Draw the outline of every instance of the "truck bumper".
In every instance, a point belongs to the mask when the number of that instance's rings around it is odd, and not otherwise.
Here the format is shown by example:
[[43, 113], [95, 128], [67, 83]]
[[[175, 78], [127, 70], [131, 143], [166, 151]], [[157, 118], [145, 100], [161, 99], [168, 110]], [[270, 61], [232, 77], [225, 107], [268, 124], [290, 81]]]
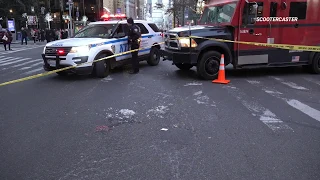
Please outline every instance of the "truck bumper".
[[173, 62], [173, 64], [185, 63], [192, 64], [196, 64], [197, 62], [197, 57], [198, 53], [194, 51], [189, 52], [173, 51], [166, 49], [162, 50], [161, 49], [161, 54], [164, 59], [164, 60], [168, 60]]
[[[44, 62], [44, 63], [43, 67], [45, 71], [51, 71], [67, 67], [68, 67], [73, 65], [69, 65], [61, 64], [62, 59], [58, 56], [57, 55], [54, 59], [52, 58], [45, 58], [47, 57], [43, 54], [42, 53], [42, 58]], [[86, 67], [82, 67], [72, 68], [64, 71], [74, 74], [84, 75], [91, 74], [93, 69], [93, 66], [87, 66]], [[81, 57], [77, 59], [81, 59], [81, 62], [78, 63], [80, 63], [87, 62], [88, 58], [89, 57]], [[49, 62], [50, 60], [50, 64]]]

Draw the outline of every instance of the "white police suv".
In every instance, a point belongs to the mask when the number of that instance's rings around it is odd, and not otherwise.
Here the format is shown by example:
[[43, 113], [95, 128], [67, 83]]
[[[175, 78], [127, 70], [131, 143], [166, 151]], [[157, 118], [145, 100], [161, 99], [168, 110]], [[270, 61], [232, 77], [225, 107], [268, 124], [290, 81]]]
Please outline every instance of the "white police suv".
[[[64, 71], [56, 72], [60, 75], [66, 75], [70, 73], [81, 74], [94, 74], [98, 77], [104, 78], [109, 75], [110, 70], [118, 66], [128, 63], [128, 61], [131, 57], [131, 53], [122, 55], [103, 61], [93, 62], [94, 60], [124, 52], [129, 50], [126, 32], [128, 32], [128, 26], [126, 20], [122, 20], [120, 21], [104, 21], [94, 22], [89, 24], [81, 30], [72, 38], [54, 41], [46, 44], [43, 51], [42, 56], [44, 63], [44, 69], [47, 71], [51, 71], [60, 68], [82, 64], [74, 68]], [[147, 60], [147, 63], [152, 66], [158, 65], [160, 58], [160, 50], [162, 46], [163, 37], [161, 32], [154, 23], [143, 20], [135, 20], [135, 24], [140, 27], [142, 36], [140, 46], [141, 49], [138, 54], [140, 60]]]

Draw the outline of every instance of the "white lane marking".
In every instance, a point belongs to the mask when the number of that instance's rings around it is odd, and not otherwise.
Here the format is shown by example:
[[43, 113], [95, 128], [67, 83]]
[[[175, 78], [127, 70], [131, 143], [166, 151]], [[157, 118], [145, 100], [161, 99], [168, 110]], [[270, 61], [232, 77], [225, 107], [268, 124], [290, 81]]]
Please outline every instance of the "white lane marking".
[[316, 80], [312, 78], [303, 78], [308, 81], [316, 84], [320, 86], [320, 81]]
[[18, 58], [14, 58], [3, 60], [5, 61], [0, 62], [0, 65], [3, 64], [14, 61], [22, 58], [18, 57], [20, 58], [16, 57]]
[[[36, 61], [42, 60], [43, 59], [36, 59], [34, 60], [33, 60], [23, 63], [17, 65], [11, 66], [14, 67], [19, 67], [23, 66], [27, 64], [29, 64]], [[42, 62], [43, 61], [41, 61], [41, 62]]]
[[193, 94], [193, 95], [197, 96], [203, 93], [201, 92], [203, 91], [198, 91]]
[[29, 71], [25, 73], [22, 74], [30, 74], [43, 70], [42, 66], [41, 68], [39, 68]]
[[253, 116], [258, 116], [260, 121], [262, 122], [268, 127], [272, 130], [276, 132], [277, 131], [281, 131], [288, 130], [293, 132], [293, 129], [286, 124], [278, 117], [272, 112], [268, 109], [262, 106], [262, 105], [255, 101], [251, 100], [248, 99], [250, 99], [246, 94], [242, 92], [237, 88], [233, 86], [225, 86], [222, 88], [226, 88], [229, 93], [234, 96], [238, 100], [251, 112]]
[[9, 54], [21, 51], [29, 50], [41, 47], [44, 47], [44, 45], [34, 45], [36, 46], [23, 48], [16, 49], [12, 51], [2, 52], [0, 52], [0, 54], [5, 55], [5, 54]]
[[18, 69], [20, 70], [24, 70], [32, 68], [30, 67], [24, 67], [22, 68]]
[[312, 118], [320, 122], [320, 111], [317, 110], [305, 104], [300, 102], [300, 101], [293, 99], [291, 99], [286, 101], [289, 105], [295, 108]]
[[201, 86], [202, 84], [203, 83], [194, 82], [193, 83], [189, 83], [184, 85], [185, 86]]
[[298, 110], [312, 118], [318, 121], [320, 121], [320, 111], [317, 110], [295, 99], [289, 99], [282, 97], [283, 93], [282, 93], [271, 88], [269, 88], [263, 87], [261, 83], [255, 84], [253, 83], [249, 80], [247, 80], [249, 83], [258, 87], [262, 87], [263, 91], [264, 91], [272, 96], [273, 96], [280, 99], [284, 101], [289, 105], [294, 108]]
[[19, 57], [6, 57], [2, 59], [1, 58], [0, 63], [5, 62], [7, 62], [11, 60], [12, 59], [21, 58]]
[[18, 63], [22, 61], [24, 61], [32, 58], [24, 58], [22, 59], [16, 60], [9, 62], [1, 64], [0, 65], [0, 66], [4, 66]]
[[33, 64], [27, 67], [20, 68], [19, 70], [24, 70], [29, 69], [33, 67], [37, 66], [41, 64], [43, 64], [43, 62], [40, 62]]
[[300, 86], [295, 83], [291, 82], [285, 82], [283, 79], [275, 77], [271, 77], [280, 82], [281, 82], [281, 83], [286, 85], [292, 88], [300, 90], [309, 90], [307, 88]]

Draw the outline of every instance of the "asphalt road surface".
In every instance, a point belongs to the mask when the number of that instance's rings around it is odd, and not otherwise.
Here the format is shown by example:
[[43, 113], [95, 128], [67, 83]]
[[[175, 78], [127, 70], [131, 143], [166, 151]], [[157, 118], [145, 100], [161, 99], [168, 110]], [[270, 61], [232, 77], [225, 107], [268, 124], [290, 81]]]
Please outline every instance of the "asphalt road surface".
[[[132, 75], [121, 69], [115, 70], [109, 77], [102, 79], [86, 76], [72, 76], [64, 78], [52, 75], [2, 87], [0, 89], [0, 180], [38, 180], [48, 179], [67, 180], [144, 179], [167, 180], [172, 179], [195, 180], [229, 179], [246, 180], [276, 179], [285, 180], [320, 179], [320, 76], [308, 74], [300, 68], [263, 69], [247, 70], [227, 70], [227, 77], [232, 82], [227, 85], [213, 84], [209, 81], [202, 81], [196, 78], [195, 69], [184, 73], [166, 61], [153, 68], [141, 62], [140, 74]], [[25, 50], [10, 52], [0, 51], [0, 82], [11, 80], [43, 72], [41, 57], [42, 47], [37, 45], [27, 45]]]

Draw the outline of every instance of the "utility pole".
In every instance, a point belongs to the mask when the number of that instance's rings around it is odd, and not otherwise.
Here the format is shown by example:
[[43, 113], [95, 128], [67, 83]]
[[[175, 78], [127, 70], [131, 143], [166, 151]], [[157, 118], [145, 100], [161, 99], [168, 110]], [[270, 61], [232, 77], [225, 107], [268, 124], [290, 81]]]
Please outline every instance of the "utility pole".
[[63, 10], [64, 5], [63, 4], [63, 0], [60, 0], [60, 29], [64, 29], [64, 23], [63, 16], [64, 8]]
[[73, 30], [72, 15], [72, 10], [73, 0], [69, 0], [68, 2], [69, 8], [69, 19], [70, 17], [69, 21], [70, 25], [69, 24], [70, 29], [68, 30], [69, 34], [69, 36], [70, 38], [73, 34], [72, 30]]

